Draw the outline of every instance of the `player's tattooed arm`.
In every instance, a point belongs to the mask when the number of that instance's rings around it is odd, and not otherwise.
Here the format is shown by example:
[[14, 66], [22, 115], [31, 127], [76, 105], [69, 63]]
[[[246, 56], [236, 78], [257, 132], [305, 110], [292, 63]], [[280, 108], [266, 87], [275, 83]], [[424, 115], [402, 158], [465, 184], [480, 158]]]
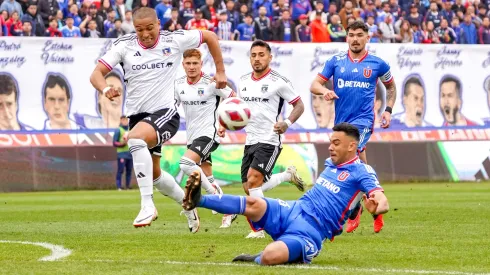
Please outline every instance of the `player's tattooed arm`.
[[397, 94], [396, 85], [394, 80], [393, 79], [390, 83], [386, 84], [385, 83], [386, 91], [386, 105], [392, 108], [393, 108], [395, 103]]
[[304, 104], [300, 98], [299, 100], [292, 104], [293, 105], [293, 109], [291, 112], [291, 113], [288, 118], [291, 122], [292, 123], [296, 122], [303, 113], [304, 111]]

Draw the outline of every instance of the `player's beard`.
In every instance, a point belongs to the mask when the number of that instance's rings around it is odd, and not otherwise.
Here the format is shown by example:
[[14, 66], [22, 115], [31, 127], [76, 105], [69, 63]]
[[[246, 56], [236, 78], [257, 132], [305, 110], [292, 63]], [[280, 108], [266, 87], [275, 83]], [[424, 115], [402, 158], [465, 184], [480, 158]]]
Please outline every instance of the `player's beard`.
[[259, 67], [258, 65], [257, 68], [254, 64], [253, 68], [254, 72], [258, 74], [260, 74], [264, 72], [268, 67], [267, 65], [263, 66], [262, 65], [261, 63]]

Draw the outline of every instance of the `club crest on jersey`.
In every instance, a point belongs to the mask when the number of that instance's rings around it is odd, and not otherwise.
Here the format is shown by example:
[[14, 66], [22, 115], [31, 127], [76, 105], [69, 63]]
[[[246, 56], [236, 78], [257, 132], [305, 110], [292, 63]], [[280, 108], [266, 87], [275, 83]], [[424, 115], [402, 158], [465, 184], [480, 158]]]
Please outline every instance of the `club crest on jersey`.
[[261, 88], [261, 92], [265, 93], [266, 92], [268, 91], [268, 85], [263, 85]]
[[204, 88], [198, 88], [198, 94], [199, 96], [203, 96], [204, 94]]
[[343, 73], [345, 72], [345, 68], [343, 67], [341, 67], [340, 72]]
[[162, 49], [163, 55], [165, 56], [169, 56], [171, 54], [171, 50], [168, 46], [167, 48]]
[[344, 171], [340, 173], [337, 178], [338, 180], [343, 182], [344, 181], [351, 175], [346, 171]]
[[366, 78], [370, 78], [372, 74], [372, 69], [368, 68], [364, 68], [363, 71], [363, 76]]

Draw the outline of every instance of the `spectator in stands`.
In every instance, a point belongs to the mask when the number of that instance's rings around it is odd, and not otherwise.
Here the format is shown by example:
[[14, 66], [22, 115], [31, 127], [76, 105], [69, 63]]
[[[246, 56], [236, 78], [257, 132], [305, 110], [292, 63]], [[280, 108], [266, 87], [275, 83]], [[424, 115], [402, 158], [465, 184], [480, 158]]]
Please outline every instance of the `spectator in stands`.
[[424, 18], [424, 16], [418, 12], [418, 9], [416, 5], [415, 4], [411, 4], [410, 8], [410, 12], [406, 18], [412, 25], [419, 25], [419, 27], [422, 23]]
[[[87, 17], [86, 21], [85, 19], [80, 26], [81, 34], [82, 32], [83, 37], [88, 38], [100, 38], [104, 37], [97, 28], [97, 25], [94, 19], [90, 20], [89, 21]], [[88, 28], [85, 26], [88, 24]]]
[[29, 2], [27, 11], [23, 16], [21, 20], [24, 22], [26, 21], [30, 21], [31, 22], [32, 32], [33, 36], [44, 36], [45, 32], [44, 22], [43, 21], [40, 15], [37, 14], [37, 3], [32, 1], [30, 2]]
[[200, 8], [202, 12], [204, 20], [205, 19], [212, 23], [213, 28], [217, 26], [218, 20], [218, 10], [220, 7], [220, 1], [210, 0], [206, 0], [205, 3], [207, 3]]
[[133, 5], [132, 3], [133, 8], [132, 9], [134, 10], [138, 8], [145, 7], [149, 7], [149, 5], [148, 0], [133, 0]]
[[424, 19], [424, 20], [427, 24], [429, 21], [433, 23], [435, 28], [439, 27], [439, 26], [443, 17], [441, 13], [438, 9], [437, 3], [436, 2], [432, 2], [430, 5], [430, 9], [427, 13]]
[[456, 0], [454, 4], [452, 5], [452, 9], [456, 14], [459, 11], [463, 13], [463, 14], [466, 13], [466, 9], [462, 2], [462, 0]]
[[393, 17], [395, 21], [397, 21], [401, 18], [403, 17], [402, 14], [402, 12], [400, 7], [398, 4], [398, 0], [391, 0], [389, 1], [390, 5], [390, 12]]
[[80, 15], [81, 20], [86, 17], [87, 14], [89, 14], [89, 10], [91, 5], [91, 2], [89, 1], [83, 1], [80, 6], [80, 8], [78, 12], [79, 17]]
[[[185, 26], [188, 22], [190, 20], [194, 18], [195, 16], [195, 11], [193, 7], [192, 9], [192, 0], [184, 0], [184, 7], [180, 12], [180, 17], [182, 21], [182, 25]], [[233, 0], [230, 0], [228, 1], [234, 3]]]
[[459, 44], [465, 44], [465, 38], [463, 30], [460, 25], [460, 21], [458, 17], [456, 16], [455, 16], [452, 18], [451, 27], [454, 31], [456, 35], [456, 43]]
[[246, 4], [242, 4], [240, 7], [240, 15], [239, 24], [243, 23], [245, 19], [246, 15], [247, 16], [249, 12], [248, 6]]
[[55, 74], [48, 74], [43, 89], [43, 102], [44, 110], [48, 118], [47, 119], [44, 124], [44, 130], [59, 129], [79, 129], [75, 122], [69, 119], [69, 111], [71, 103], [71, 92], [67, 81], [62, 76]]
[[104, 22], [104, 30], [105, 36], [114, 28], [115, 16], [115, 11], [111, 8], [107, 10], [107, 18]]
[[185, 27], [185, 29], [190, 30], [194, 29], [201, 30], [210, 30], [214, 27], [211, 22], [203, 18], [203, 14], [201, 10], [200, 9], [196, 9], [194, 19], [189, 20]]
[[411, 24], [412, 31], [414, 38], [414, 43], [423, 43], [424, 39], [424, 35], [423, 31], [420, 27], [419, 25]]
[[309, 0], [291, 0], [291, 11], [292, 15], [289, 16], [294, 20], [297, 25], [299, 22], [299, 16], [303, 14], [304, 14], [308, 16], [312, 10], [312, 8]]
[[482, 26], [480, 26], [479, 31], [479, 44], [490, 44], [490, 21], [489, 17], [485, 17], [483, 20]]
[[92, 4], [89, 6], [88, 13], [83, 19], [84, 22], [88, 17], [87, 25], [90, 20], [94, 20], [96, 23], [96, 28], [98, 32], [102, 35], [104, 35], [104, 20], [101, 16], [97, 14], [97, 8], [95, 4]]
[[59, 9], [56, 13], [55, 18], [57, 19], [58, 25], [58, 29], [60, 29], [65, 25], [64, 20], [63, 12], [60, 10]]
[[126, 34], [124, 30], [122, 28], [122, 23], [121, 19], [116, 19], [115, 22], [114, 27], [107, 35], [108, 39], [109, 38], [115, 39], [120, 37]]
[[63, 37], [81, 37], [81, 33], [79, 27], [74, 26], [74, 20], [72, 16], [71, 15], [68, 15], [67, 19], [66, 17], [66, 26], [59, 30], [62, 32]]
[[327, 14], [328, 13], [324, 12], [324, 3], [321, 1], [317, 1], [315, 5], [315, 10], [309, 14], [309, 20], [311, 21], [315, 20], [317, 11], [322, 13], [321, 20], [324, 24], [328, 24], [327, 21]]
[[331, 23], [327, 25], [327, 29], [329, 33], [331, 42], [345, 42], [346, 34], [346, 32], [344, 28], [340, 23], [340, 18], [338, 15], [334, 15], [331, 19], [332, 23]]
[[277, 0], [277, 4], [275, 6], [273, 10], [273, 22], [280, 19], [282, 15], [282, 11], [287, 9], [287, 7], [285, 4], [285, 0]]
[[125, 18], [124, 17], [126, 11], [126, 7], [124, 1], [125, 0], [115, 0], [115, 3], [112, 8], [116, 11], [116, 14], [115, 19], [120, 19], [121, 21]]
[[479, 12], [477, 16], [478, 16], [481, 21], [483, 22], [484, 18], [486, 18], [490, 15], [488, 14], [487, 13], [487, 8], [484, 4], [480, 4], [478, 7]]
[[18, 86], [14, 78], [9, 74], [4, 73], [0, 73], [0, 130], [4, 131], [15, 130], [32, 130], [32, 128], [21, 123], [18, 119], [17, 112], [18, 114], [18, 94], [19, 96]]
[[259, 39], [266, 41], [271, 41], [272, 39], [272, 26], [270, 18], [265, 15], [267, 15], [267, 11], [266, 7], [263, 6], [259, 8], [259, 13], [258, 11], [259, 16], [255, 18], [254, 22], [257, 27], [258, 27], [256, 31], [256, 38]]
[[456, 44], [457, 38], [455, 31], [450, 27], [448, 26], [448, 22], [445, 18], [441, 20], [441, 24], [438, 28], [434, 29], [438, 36], [439, 40], [441, 44]]
[[[331, 17], [336, 14], [337, 14], [337, 4], [335, 2], [331, 2], [329, 5], [329, 6], [326, 18], [327, 24], [331, 23]], [[316, 12], [315, 14], [315, 20], [316, 18]], [[311, 21], [313, 21], [312, 19]]]
[[219, 40], [234, 40], [234, 32], [231, 21], [229, 23], [227, 16], [228, 16], [228, 12], [223, 10], [220, 14], [220, 20], [218, 23], [218, 27], [216, 28], [216, 32]]
[[366, 23], [369, 29], [368, 35], [369, 33], [370, 38], [369, 42], [372, 43], [379, 43], [380, 41], [379, 36], [380, 38], [380, 33], [378, 27], [379, 26], [375, 24], [375, 20], [374, 16], [371, 15], [366, 18]]
[[67, 16], [73, 18], [74, 22], [74, 23], [73, 25], [78, 28], [82, 21], [81, 17], [78, 14], [78, 7], [76, 4], [72, 4], [69, 8], [69, 12]]
[[348, 0], [346, 1], [345, 2], [344, 7], [340, 10], [339, 14], [338, 14], [340, 18], [340, 22], [344, 28], [344, 29], [347, 28], [348, 22], [347, 22], [349, 17], [351, 17], [358, 18], [359, 16], [358, 12], [354, 9], [352, 1]]
[[391, 15], [391, 8], [389, 3], [388, 2], [384, 2], [382, 6], [382, 10], [378, 12], [378, 15], [376, 19], [376, 23], [379, 25], [383, 22], [385, 22], [385, 18], [389, 15]]
[[46, 27], [51, 24], [51, 20], [53, 16], [59, 9], [59, 5], [57, 0], [39, 0], [37, 9], [42, 18], [44, 22]]
[[45, 33], [45, 36], [50, 37], [61, 37], [63, 36], [61, 32], [58, 28], [58, 23], [56, 18], [54, 17], [52, 17], [49, 22], [49, 25]]
[[251, 41], [255, 40], [256, 36], [255, 33], [255, 28], [253, 23], [253, 19], [251, 14], [247, 14], [245, 17], [244, 21], [246, 22], [239, 24], [235, 30], [235, 39], [241, 41]]
[[19, 15], [21, 18], [23, 15], [23, 10], [21, 6], [17, 1], [13, 0], [5, 0], [1, 3], [0, 8], [0, 10], [5, 10], [9, 13], [7, 14], [12, 14], [15, 10]]
[[414, 42], [414, 38], [413, 31], [408, 20], [404, 20], [401, 25], [399, 34], [394, 38], [396, 38], [396, 42], [403, 43], [412, 43]]
[[[292, 42], [297, 41], [295, 30], [296, 25], [295, 24], [291, 19], [289, 10], [285, 10], [282, 14], [281, 19], [275, 22], [273, 29], [273, 41], [288, 42]], [[306, 13], [305, 16], [307, 16]], [[299, 16], [298, 19], [299, 21]]]
[[312, 42], [318, 42], [316, 43], [327, 42], [331, 42], [329, 33], [326, 25], [322, 23], [321, 19], [322, 13], [318, 12], [316, 12], [316, 18], [310, 24], [311, 31], [312, 35]]
[[232, 31], [237, 27], [240, 22], [240, 16], [238, 12], [238, 11], [235, 10], [235, 3], [233, 0], [230, 0], [226, 1], [226, 7], [227, 21], [231, 23]]
[[377, 12], [375, 9], [374, 3], [372, 0], [368, 0], [366, 3], [365, 8], [362, 12], [361, 10], [361, 19], [362, 17], [364, 21], [367, 21], [367, 18], [370, 16], [376, 19], [377, 13]]
[[467, 9], [466, 14], [470, 14], [471, 16], [473, 24], [474, 23], [476, 28], [478, 28], [482, 23], [482, 19], [481, 21], [480, 17], [476, 16], [475, 11], [475, 7], [471, 5], [467, 7]]
[[471, 14], [466, 14], [464, 18], [464, 22], [460, 25], [463, 31], [465, 44], [477, 44], [477, 31], [475, 25], [473, 24]]
[[173, 31], [183, 29], [183, 25], [179, 17], [179, 10], [176, 8], [172, 8], [171, 14], [171, 18], [165, 24], [163, 29], [169, 31]]
[[19, 36], [22, 31], [22, 22], [19, 17], [19, 13], [17, 11], [13, 11], [11, 15], [7, 22], [6, 21], [6, 26], [8, 30], [8, 36]]
[[300, 23], [295, 29], [296, 34], [297, 42], [311, 42], [311, 29], [308, 25], [307, 23], [308, 21], [308, 17], [305, 15], [301, 15], [299, 18]]
[[256, 13], [253, 15], [256, 17], [260, 15], [257, 12], [260, 12], [260, 8], [263, 7], [266, 9], [266, 16], [270, 18], [273, 16], [273, 10], [272, 1], [270, 0], [253, 0], [252, 6], [252, 10], [256, 11]]
[[444, 19], [445, 18], [450, 23], [455, 15], [454, 11], [452, 9], [452, 2], [450, 1], [446, 1], [444, 5], [444, 8], [441, 13]]
[[127, 135], [129, 132], [129, 128], [128, 126], [129, 122], [127, 117], [121, 115], [119, 128], [116, 129], [113, 136], [113, 146], [116, 147], [117, 153], [117, 165], [116, 186], [119, 192], [122, 190], [122, 175], [126, 170], [126, 190], [132, 189], [130, 185], [131, 181], [133, 165], [132, 155], [129, 151], [129, 148], [127, 144]]
[[102, 6], [98, 12], [98, 16], [99, 14], [103, 19], [104, 21], [107, 20], [108, 16], [108, 14], [113, 8], [111, 6], [110, 0], [103, 0], [102, 2]]
[[392, 23], [392, 18], [393, 18], [391, 14], [386, 14], [388, 15], [384, 16], [384, 21], [379, 24], [379, 29], [382, 35], [381, 35], [380, 39], [382, 43], [393, 43], [396, 36], [395, 35], [394, 27]]
[[160, 21], [161, 27], [163, 29], [165, 24], [171, 17], [171, 11], [172, 9], [171, 0], [162, 0], [162, 2], [158, 4], [155, 8], [157, 16]]

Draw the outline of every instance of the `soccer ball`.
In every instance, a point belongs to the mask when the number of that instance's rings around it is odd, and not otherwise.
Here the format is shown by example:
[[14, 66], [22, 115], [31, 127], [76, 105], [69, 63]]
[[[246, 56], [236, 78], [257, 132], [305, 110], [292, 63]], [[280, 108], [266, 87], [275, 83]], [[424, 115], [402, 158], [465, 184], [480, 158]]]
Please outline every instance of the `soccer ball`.
[[228, 98], [222, 101], [219, 106], [217, 111], [220, 124], [224, 127], [229, 130], [239, 130], [244, 128], [248, 123], [251, 116], [250, 110], [247, 104], [241, 99], [236, 97], [231, 97], [233, 98]]

